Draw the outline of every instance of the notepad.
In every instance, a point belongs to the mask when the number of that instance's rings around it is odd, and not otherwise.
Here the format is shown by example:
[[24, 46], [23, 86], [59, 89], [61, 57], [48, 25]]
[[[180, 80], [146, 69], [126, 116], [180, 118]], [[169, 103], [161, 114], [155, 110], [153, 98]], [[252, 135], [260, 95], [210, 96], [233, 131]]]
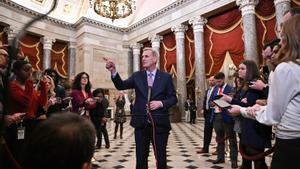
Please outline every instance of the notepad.
[[232, 106], [227, 102], [223, 100], [219, 99], [213, 101], [218, 107], [223, 108], [228, 108]]

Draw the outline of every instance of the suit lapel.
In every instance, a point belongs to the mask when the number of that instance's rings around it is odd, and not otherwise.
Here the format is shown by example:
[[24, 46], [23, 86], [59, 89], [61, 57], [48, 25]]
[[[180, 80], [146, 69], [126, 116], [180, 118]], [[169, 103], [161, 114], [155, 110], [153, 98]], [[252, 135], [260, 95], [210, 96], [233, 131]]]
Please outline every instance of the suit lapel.
[[146, 71], [143, 71], [142, 74], [142, 85], [144, 89], [141, 91], [144, 91], [145, 96], [147, 97], [148, 89], [147, 75]]

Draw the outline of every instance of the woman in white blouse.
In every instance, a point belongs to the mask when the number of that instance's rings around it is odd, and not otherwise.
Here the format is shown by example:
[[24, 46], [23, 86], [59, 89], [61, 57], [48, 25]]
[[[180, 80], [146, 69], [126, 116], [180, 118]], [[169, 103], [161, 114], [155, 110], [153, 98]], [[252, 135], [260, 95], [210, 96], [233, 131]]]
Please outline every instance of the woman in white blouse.
[[275, 149], [272, 160], [271, 169], [299, 169], [298, 163], [300, 151], [300, 15], [295, 15], [283, 24], [281, 43], [282, 47], [277, 55], [279, 64], [276, 68], [274, 72], [272, 85], [270, 85], [267, 106], [261, 106], [257, 105], [247, 108], [243, 108], [238, 106], [234, 106], [228, 111], [232, 116], [240, 113], [244, 116], [251, 118], [254, 118], [261, 123], [276, 126], [276, 138]]

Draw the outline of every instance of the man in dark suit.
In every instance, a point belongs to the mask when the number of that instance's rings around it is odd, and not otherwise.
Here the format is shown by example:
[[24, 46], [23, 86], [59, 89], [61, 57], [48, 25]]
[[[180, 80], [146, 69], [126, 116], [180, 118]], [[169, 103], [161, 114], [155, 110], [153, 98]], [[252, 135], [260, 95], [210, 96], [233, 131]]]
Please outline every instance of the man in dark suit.
[[209, 88], [206, 90], [203, 101], [203, 110], [202, 108], [204, 119], [204, 135], [203, 148], [197, 153], [208, 153], [209, 151], [209, 146], [211, 142], [212, 135], [213, 129], [213, 124], [210, 120], [212, 110], [209, 104], [209, 102], [212, 92], [214, 88], [215, 84], [214, 76], [211, 76], [208, 80], [208, 84]]
[[[158, 57], [156, 52], [150, 48], [144, 48], [142, 56], [142, 65], [145, 70], [134, 72], [127, 80], [122, 80], [116, 70], [115, 63], [105, 58], [106, 62], [106, 68], [112, 73], [112, 80], [115, 86], [118, 90], [135, 89], [135, 103], [133, 107], [133, 112], [130, 124], [135, 128], [136, 156], [136, 169], [148, 169], [149, 146], [151, 141], [154, 149], [154, 153], [157, 161], [157, 169], [167, 169], [166, 154], [166, 148], [168, 140], [169, 132], [171, 129], [169, 118], [168, 109], [177, 102], [176, 94], [170, 74], [160, 71], [156, 67]], [[148, 108], [149, 114], [147, 111]]]
[[217, 159], [212, 162], [215, 164], [224, 163], [225, 161], [225, 139], [229, 140], [230, 155], [231, 163], [231, 167], [234, 168], [238, 168], [237, 161], [237, 144], [236, 135], [233, 129], [234, 125], [234, 122], [232, 117], [225, 112], [227, 111], [216, 106], [212, 101], [216, 99], [222, 95], [225, 94], [227, 95], [232, 92], [232, 87], [226, 83], [225, 82], [225, 76], [223, 72], [219, 72], [214, 76], [215, 82], [216, 80], [216, 85], [213, 90], [210, 99], [210, 105], [215, 108], [213, 108], [212, 117], [211, 116], [211, 121], [213, 121], [213, 125], [216, 133], [217, 147]]

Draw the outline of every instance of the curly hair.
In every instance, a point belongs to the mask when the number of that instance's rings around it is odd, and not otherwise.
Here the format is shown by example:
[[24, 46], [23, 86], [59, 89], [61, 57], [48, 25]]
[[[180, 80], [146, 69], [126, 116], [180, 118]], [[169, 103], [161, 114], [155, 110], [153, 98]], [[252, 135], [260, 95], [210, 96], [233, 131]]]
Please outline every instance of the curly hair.
[[88, 77], [88, 82], [85, 87], [85, 91], [88, 92], [92, 91], [91, 90], [92, 85], [91, 85], [89, 76], [86, 72], [82, 72], [78, 74], [75, 76], [75, 77], [74, 81], [72, 85], [72, 89], [82, 90], [81, 87], [81, 78], [84, 74], [85, 75]]

